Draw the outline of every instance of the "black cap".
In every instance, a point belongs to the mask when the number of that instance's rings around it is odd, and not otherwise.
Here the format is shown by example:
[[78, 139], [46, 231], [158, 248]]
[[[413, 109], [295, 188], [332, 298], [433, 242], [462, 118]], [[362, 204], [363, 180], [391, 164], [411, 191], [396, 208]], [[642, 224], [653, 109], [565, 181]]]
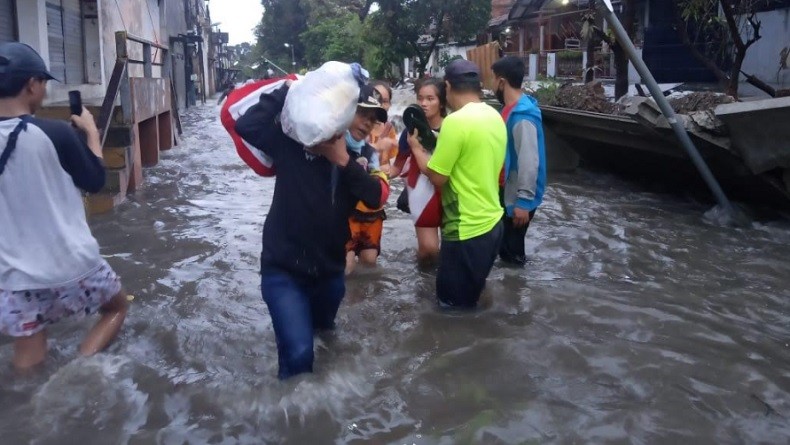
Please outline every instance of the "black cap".
[[5, 42], [0, 44], [0, 77], [5, 78], [22, 76], [37, 77], [41, 77], [50, 80], [57, 80], [48, 70], [44, 61], [34, 49], [24, 43], [16, 42]]
[[376, 109], [376, 113], [377, 120], [383, 123], [387, 122], [388, 114], [385, 108], [381, 104], [381, 95], [373, 86], [366, 84], [361, 87], [358, 103], [358, 107]]
[[452, 82], [457, 81], [480, 81], [480, 69], [476, 64], [468, 60], [462, 59], [458, 59], [451, 62], [445, 69], [445, 73], [444, 80]]

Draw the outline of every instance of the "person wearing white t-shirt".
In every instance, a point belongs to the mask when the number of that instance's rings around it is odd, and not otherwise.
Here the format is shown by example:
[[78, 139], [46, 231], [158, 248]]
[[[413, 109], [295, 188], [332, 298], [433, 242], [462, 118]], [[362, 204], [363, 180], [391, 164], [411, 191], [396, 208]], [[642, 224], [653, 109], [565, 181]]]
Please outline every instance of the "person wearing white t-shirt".
[[46, 327], [63, 318], [101, 313], [100, 317], [79, 348], [81, 355], [91, 355], [103, 349], [118, 334], [127, 313], [127, 296], [122, 290], [119, 278], [99, 253], [99, 247], [87, 223], [80, 189], [96, 193], [104, 186], [105, 176], [99, 132], [90, 113], [84, 107], [81, 116], [71, 116], [71, 123], [87, 135], [87, 143], [65, 122], [34, 118], [33, 114], [41, 106], [46, 94], [46, 82], [54, 79], [39, 55], [29, 46], [16, 42], [0, 43], [0, 227], [4, 227], [0, 235], [0, 333], [14, 337], [14, 366], [23, 371], [44, 361], [47, 350]]

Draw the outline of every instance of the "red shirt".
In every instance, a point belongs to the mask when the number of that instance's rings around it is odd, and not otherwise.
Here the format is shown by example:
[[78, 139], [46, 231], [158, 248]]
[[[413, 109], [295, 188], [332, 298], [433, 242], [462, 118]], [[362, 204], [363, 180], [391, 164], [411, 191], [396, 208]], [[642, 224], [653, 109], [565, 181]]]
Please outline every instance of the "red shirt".
[[508, 118], [515, 106], [518, 102], [514, 102], [514, 103], [504, 107], [501, 112], [501, 115], [506, 122]]
[[[504, 107], [501, 112], [504, 121], [507, 122], [510, 114], [518, 102], [513, 103]], [[504, 165], [500, 174], [499, 183], [500, 187], [504, 187], [505, 181], [505, 176]]]

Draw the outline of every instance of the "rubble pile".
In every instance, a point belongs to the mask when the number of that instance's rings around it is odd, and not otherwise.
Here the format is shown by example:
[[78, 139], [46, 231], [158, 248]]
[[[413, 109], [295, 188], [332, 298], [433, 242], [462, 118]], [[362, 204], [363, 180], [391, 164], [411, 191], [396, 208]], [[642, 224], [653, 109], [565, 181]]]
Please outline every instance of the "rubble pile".
[[587, 111], [608, 114], [619, 114], [621, 107], [616, 103], [610, 101], [605, 95], [603, 85], [599, 82], [593, 82], [585, 85], [576, 85], [568, 84], [558, 87], [554, 95], [550, 100], [548, 105], [571, 109]]
[[699, 111], [704, 111], [713, 110], [716, 106], [735, 102], [733, 97], [718, 93], [708, 92], [694, 92], [674, 98], [670, 97], [669, 103], [677, 114], [687, 114]]
[[[601, 83], [597, 81], [585, 85], [573, 84], [568, 84], [536, 91], [534, 95], [539, 99], [541, 105], [546, 105], [577, 110], [616, 115], [621, 115], [629, 104], [641, 98], [628, 96], [615, 103], [607, 96]], [[671, 95], [668, 99], [671, 106], [677, 114], [691, 114], [702, 111], [711, 111], [719, 105], [736, 102], [733, 97], [713, 92], [682, 92]]]

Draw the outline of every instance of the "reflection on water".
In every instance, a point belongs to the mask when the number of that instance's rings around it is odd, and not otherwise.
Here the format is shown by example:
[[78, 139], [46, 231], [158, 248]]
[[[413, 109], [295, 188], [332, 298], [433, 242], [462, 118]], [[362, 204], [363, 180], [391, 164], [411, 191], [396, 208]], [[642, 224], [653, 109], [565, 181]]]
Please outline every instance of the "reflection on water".
[[[380, 267], [352, 276], [336, 333], [317, 339], [316, 374], [283, 382], [276, 381], [277, 358], [272, 327], [259, 293], [258, 261], [261, 231], [273, 190], [273, 180], [258, 178], [242, 164], [216, 118], [214, 106], [192, 110], [184, 119], [190, 134], [147, 173], [147, 187], [111, 214], [93, 218], [92, 225], [104, 253], [136, 298], [122, 336], [104, 355], [75, 360], [77, 344], [90, 322], [63, 322], [50, 330], [51, 350], [48, 366], [37, 376], [19, 379], [4, 365], [0, 371], [0, 426], [4, 443], [164, 443], [408, 443], [431, 444], [478, 443], [786, 443], [790, 433], [790, 298], [790, 267], [787, 256], [790, 228], [787, 220], [740, 229], [713, 227], [700, 218], [706, 207], [684, 198], [654, 194], [604, 175], [581, 172], [554, 178], [526, 242], [531, 261], [524, 270], [496, 266], [489, 281], [490, 308], [470, 315], [437, 314], [433, 304], [434, 274], [414, 267], [415, 242], [411, 223], [392, 206], [388, 211]], [[0, 363], [10, 363], [12, 343], [0, 339]]]

